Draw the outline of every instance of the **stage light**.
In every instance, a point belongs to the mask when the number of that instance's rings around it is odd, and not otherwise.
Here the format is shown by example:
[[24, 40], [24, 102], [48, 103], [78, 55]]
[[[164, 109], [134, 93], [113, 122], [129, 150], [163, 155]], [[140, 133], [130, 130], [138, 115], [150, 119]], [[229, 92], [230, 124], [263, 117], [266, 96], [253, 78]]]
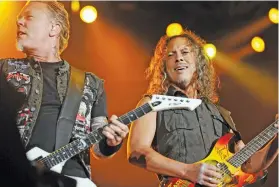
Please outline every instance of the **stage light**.
[[71, 8], [73, 12], [78, 12], [80, 9], [80, 5], [79, 0], [72, 0], [71, 3]]
[[257, 52], [263, 52], [265, 49], [265, 43], [263, 39], [257, 36], [255, 37], [251, 40], [251, 45], [253, 49]]
[[170, 24], [169, 24], [166, 30], [166, 33], [168, 37], [169, 37], [181, 34], [183, 31], [183, 30], [182, 26], [178, 23], [172, 23]]
[[216, 54], [216, 47], [212, 44], [208, 43], [210, 44], [206, 44], [204, 45], [204, 49], [207, 55], [210, 59], [214, 58]]
[[[0, 9], [1, 15], [2, 15], [6, 14], [10, 7], [9, 5], [12, 4], [6, 1], [2, 1], [0, 0]], [[7, 12], [4, 12], [5, 11]]]
[[270, 21], [274, 23], [274, 24], [278, 24], [279, 15], [278, 10], [277, 8], [271, 8], [268, 14]]
[[85, 6], [85, 8], [84, 6], [80, 12], [80, 16], [83, 21], [87, 23], [91, 23], [95, 21], [97, 17], [97, 11], [95, 7], [91, 6]]

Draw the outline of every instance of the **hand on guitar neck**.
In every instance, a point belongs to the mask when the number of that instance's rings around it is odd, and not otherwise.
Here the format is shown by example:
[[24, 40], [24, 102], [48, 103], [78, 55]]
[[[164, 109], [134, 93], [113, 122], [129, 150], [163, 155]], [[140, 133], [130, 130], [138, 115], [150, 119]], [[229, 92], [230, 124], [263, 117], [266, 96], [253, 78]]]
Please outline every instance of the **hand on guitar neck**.
[[103, 134], [105, 135], [107, 139], [106, 141], [109, 146], [116, 146], [120, 144], [127, 135], [129, 131], [129, 130], [128, 126], [122, 123], [117, 120], [118, 117], [114, 115], [112, 115], [111, 119], [110, 117], [111, 122], [109, 125], [105, 126], [103, 130]]

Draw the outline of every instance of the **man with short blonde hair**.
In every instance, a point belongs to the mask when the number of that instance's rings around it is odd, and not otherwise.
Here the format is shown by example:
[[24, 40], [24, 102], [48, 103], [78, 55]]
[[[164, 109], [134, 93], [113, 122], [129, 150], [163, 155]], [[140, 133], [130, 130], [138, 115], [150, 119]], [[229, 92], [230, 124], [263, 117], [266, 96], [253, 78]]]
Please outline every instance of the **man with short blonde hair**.
[[[64, 7], [61, 3], [54, 1], [29, 1], [23, 8], [17, 19], [17, 46], [19, 50], [26, 54], [26, 58], [18, 59], [9, 58], [0, 60], [0, 72], [5, 76], [5, 81], [15, 89], [18, 93], [26, 98], [24, 103], [18, 112], [18, 115], [16, 119], [21, 138], [26, 149], [30, 149], [35, 146], [48, 152], [55, 152], [56, 126], [66, 94], [71, 70], [74, 68], [59, 56], [64, 51], [68, 44], [70, 24], [68, 14]], [[118, 121], [115, 115], [110, 118], [111, 124], [108, 126], [106, 102], [106, 97], [103, 80], [92, 73], [86, 72], [82, 98], [79, 107], [73, 130], [70, 135], [71, 141], [85, 138], [88, 133], [99, 128], [103, 128], [102, 134], [106, 137], [93, 146], [94, 155], [100, 158], [104, 158], [112, 155], [121, 148], [122, 141], [128, 133], [128, 127]], [[84, 179], [82, 185], [91, 186], [96, 186], [87, 178], [91, 178], [89, 149], [68, 160], [63, 168], [62, 173], [69, 176]]]

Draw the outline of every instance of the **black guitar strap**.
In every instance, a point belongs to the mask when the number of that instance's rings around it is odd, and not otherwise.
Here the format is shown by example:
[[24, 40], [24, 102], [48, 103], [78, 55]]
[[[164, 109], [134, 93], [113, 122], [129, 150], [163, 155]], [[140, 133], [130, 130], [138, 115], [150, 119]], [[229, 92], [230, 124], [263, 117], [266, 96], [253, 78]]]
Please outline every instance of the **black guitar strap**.
[[70, 78], [67, 91], [57, 123], [56, 136], [55, 150], [56, 150], [69, 143], [72, 134], [72, 130], [74, 126], [77, 114], [80, 104], [82, 98], [85, 79], [85, 72], [84, 72], [73, 67], [71, 67], [70, 72]]
[[218, 105], [215, 105], [220, 113], [221, 115], [227, 123], [229, 126], [233, 131], [237, 131], [235, 124], [232, 119], [230, 115], [230, 112], [224, 108]]

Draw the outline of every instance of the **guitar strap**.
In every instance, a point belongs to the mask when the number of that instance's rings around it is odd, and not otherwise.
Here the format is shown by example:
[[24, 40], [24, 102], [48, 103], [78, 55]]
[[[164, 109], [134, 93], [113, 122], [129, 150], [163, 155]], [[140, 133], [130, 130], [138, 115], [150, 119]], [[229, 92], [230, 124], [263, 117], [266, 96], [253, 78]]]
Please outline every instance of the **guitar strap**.
[[230, 113], [231, 115], [231, 112], [222, 107], [218, 105], [214, 104], [218, 110], [219, 112], [226, 122], [229, 128], [232, 129], [232, 130], [236, 136], [236, 137], [239, 141], [241, 138], [241, 136], [239, 132], [237, 131], [236, 126], [232, 119]]
[[74, 126], [77, 114], [80, 104], [82, 98], [85, 79], [85, 72], [82, 71], [71, 66], [70, 71], [70, 79], [68, 84], [68, 88], [66, 94], [59, 117], [57, 123], [56, 135], [55, 150], [56, 150], [69, 143], [72, 134], [72, 130]]

